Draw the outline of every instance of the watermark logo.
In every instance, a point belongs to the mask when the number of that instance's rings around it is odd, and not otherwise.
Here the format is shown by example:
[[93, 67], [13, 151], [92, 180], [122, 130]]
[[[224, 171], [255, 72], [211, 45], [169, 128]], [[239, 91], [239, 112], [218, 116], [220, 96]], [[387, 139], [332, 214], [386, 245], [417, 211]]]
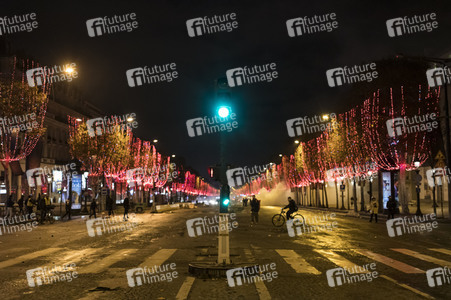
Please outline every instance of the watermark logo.
[[335, 228], [337, 228], [337, 221], [333, 221], [336, 216], [335, 212], [330, 214], [325, 214], [321, 217], [316, 216], [307, 218], [307, 216], [304, 220], [297, 218], [291, 219], [286, 222], [288, 234], [291, 237], [299, 236], [299, 235], [317, 232], [327, 231], [325, 230], [331, 231]]
[[200, 136], [204, 134], [209, 134], [219, 132], [223, 132], [225, 131], [230, 132], [238, 127], [238, 121], [236, 121], [236, 113], [231, 112], [229, 116], [225, 117], [221, 117], [217, 116], [209, 117], [206, 116], [202, 118], [202, 117], [190, 119], [186, 122], [189, 137], [193, 137]]
[[406, 116], [402, 117], [394, 118], [386, 121], [387, 128], [389, 137], [393, 137], [401, 136], [404, 134], [408, 134], [427, 131], [428, 132], [432, 132], [433, 130], [438, 128], [438, 123], [436, 113], [432, 113], [418, 116], [416, 115], [410, 118]]
[[126, 130], [127, 128], [134, 129], [138, 128], [138, 123], [136, 120], [136, 113], [132, 113], [121, 116], [115, 116], [100, 118], [95, 118], [87, 120], [86, 125], [87, 123], [87, 130], [90, 137], [100, 136], [106, 133], [112, 133], [118, 130]]
[[230, 287], [240, 286], [244, 284], [252, 284], [252, 283], [265, 281], [270, 282], [278, 277], [278, 273], [276, 270], [276, 263], [270, 263], [272, 264], [257, 265], [250, 267], [235, 268], [226, 271], [227, 280]]
[[35, 112], [30, 114], [25, 114], [21, 116], [4, 117], [0, 117], [0, 124], [1, 126], [0, 131], [0, 135], [5, 134], [10, 134], [20, 132], [31, 131], [35, 129], [39, 128], [39, 124], [36, 120], [36, 116]]
[[319, 15], [320, 16], [315, 15], [311, 17], [306, 16], [287, 20], [286, 23], [288, 34], [290, 37], [294, 37], [303, 35], [316, 33], [325, 31], [330, 32], [338, 28], [338, 21], [336, 21], [336, 13], [327, 13], [329, 14]]
[[378, 78], [378, 73], [376, 70], [376, 63], [369, 63], [371, 64], [355, 65], [351, 67], [346, 66], [327, 70], [326, 75], [329, 87], [333, 87], [340, 86], [345, 84], [349, 84], [366, 81], [366, 82], [370, 82], [374, 79]]
[[426, 75], [428, 82], [429, 86], [434, 87], [441, 86], [447, 84], [451, 84], [451, 69], [447, 66], [443, 67], [439, 67], [431, 69], [426, 70]]
[[378, 272], [376, 270], [376, 263], [371, 263], [363, 266], [359, 266], [355, 265], [354, 267], [350, 268], [338, 268], [330, 269], [326, 271], [326, 275], [329, 287], [333, 287], [340, 286], [346, 283], [350, 284], [353, 283], [366, 281], [371, 282], [379, 276]]
[[37, 168], [31, 169], [26, 171], [27, 180], [29, 187], [36, 187], [41, 186], [47, 183], [47, 178], [52, 177], [55, 170], [61, 172], [63, 180], [72, 180], [73, 176], [79, 174], [76, 170], [76, 164], [74, 163], [63, 165], [59, 165], [49, 168], [45, 166], [41, 168]]
[[140, 286], [144, 284], [158, 283], [164, 281], [171, 282], [178, 277], [178, 272], [176, 269], [176, 264], [174, 263], [166, 264], [157, 266], [157, 265], [150, 268], [146, 266], [141, 268], [136, 268], [127, 270], [126, 273], [127, 280], [129, 287], [133, 287]]
[[446, 167], [442, 168], [437, 168], [431, 169], [426, 171], [426, 175], [428, 183], [430, 187], [439, 186], [443, 185], [442, 184], [442, 178], [444, 177], [446, 178], [449, 184], [449, 178], [450, 172], [449, 168]]
[[430, 232], [434, 229], [438, 228], [438, 223], [436, 220], [436, 216], [433, 212], [432, 214], [426, 214], [422, 216], [417, 216], [398, 218], [387, 220], [386, 224], [389, 237], [393, 237], [420, 232]]
[[206, 16], [202, 18], [200, 17], [187, 20], [186, 23], [188, 34], [191, 37], [195, 37], [203, 35], [212, 34], [220, 32], [230, 32], [238, 28], [238, 22], [236, 19], [236, 13], [229, 13], [222, 15], [215, 15], [211, 17]]
[[411, 17], [400, 17], [387, 20], [386, 23], [387, 30], [390, 37], [395, 37], [407, 34], [411, 34], [425, 31], [430, 32], [434, 29], [438, 29], [438, 23], [436, 20], [436, 13], [428, 13], [430, 14], [419, 15], [415, 15]]
[[238, 223], [236, 220], [236, 213], [231, 213], [228, 219], [226, 216], [214, 215], [215, 216], [210, 218], [206, 216], [202, 219], [201, 217], [187, 220], [186, 223], [189, 237], [196, 237], [200, 236], [204, 234], [211, 234], [216, 233], [220, 231], [229, 231], [229, 232], [238, 227]]
[[160, 181], [164, 181], [171, 182], [178, 177], [178, 172], [176, 169], [176, 164], [172, 162], [169, 166], [163, 165], [157, 167], [151, 168], [142, 168], [142, 167], [126, 170], [126, 179], [130, 187], [141, 186], [146, 185], [144, 184], [149, 183]]
[[38, 27], [38, 23], [36, 20], [36, 13], [29, 13], [22, 15], [15, 15], [11, 17], [6, 16], [0, 19], [0, 35], [11, 34], [22, 32], [27, 31], [25, 32], [30, 32]]
[[[138, 226], [138, 223], [134, 221], [130, 222], [124, 222], [120, 216], [112, 217], [107, 219], [99, 218], [91, 219], [86, 221], [87, 230], [90, 237], [100, 236], [106, 234], [117, 232], [131, 231]], [[136, 216], [134, 213], [131, 213], [131, 219], [134, 220]]]
[[32, 269], [27, 270], [26, 273], [27, 280], [30, 287], [35, 287], [40, 286], [46, 284], [50, 284], [60, 282], [72, 282], [73, 278], [78, 278], [78, 272], [74, 270], [76, 270], [76, 266], [73, 262], [69, 264], [65, 264], [61, 266], [43, 267]]
[[162, 65], [155, 65], [151, 67], [146, 66], [127, 70], [126, 73], [127, 81], [129, 86], [132, 87], [140, 86], [145, 84], [149, 84], [161, 82], [172, 82], [173, 80], [178, 78], [178, 72], [176, 69], [176, 63], [169, 63]]
[[100, 36], [104, 34], [112, 34], [120, 32], [130, 32], [138, 28], [138, 22], [136, 19], [136, 13], [130, 13], [122, 15], [115, 15], [111, 17], [95, 18], [87, 20], [86, 23], [88, 34], [91, 37], [95, 37]]
[[298, 118], [290, 119], [286, 121], [287, 128], [289, 137], [293, 137], [300, 136], [303, 134], [310, 134], [318, 132], [322, 132], [328, 129], [332, 129], [334, 126], [336, 118], [336, 113], [332, 113], [327, 117], [316, 115], [312, 117], [306, 117], [308, 116]]
[[74, 78], [78, 78], [78, 73], [75, 68], [77, 66], [74, 62], [70, 64], [62, 65], [56, 65], [52, 67], [41, 67], [30, 69], [26, 71], [27, 81], [30, 87], [41, 86], [47, 82], [51, 84], [52, 83], [60, 82], [65, 81], [71, 82]]
[[[278, 175], [277, 171], [271, 169], [272, 164], [268, 164], [259, 166], [255, 165], [251, 168], [246, 167], [242, 168], [237, 168], [226, 170], [226, 174], [229, 186], [234, 187], [242, 186], [243, 185], [259, 178], [262, 180], [267, 180], [271, 181], [272, 179], [277, 177]], [[266, 173], [267, 170], [271, 170], [270, 176], [267, 176]]]
[[7, 234], [14, 234], [20, 231], [26, 231], [31, 232], [33, 228], [37, 228], [38, 224], [35, 213], [28, 214], [19, 216], [15, 215], [14, 217], [6, 218], [0, 218], [0, 235]]
[[426, 275], [429, 287], [434, 287], [441, 286], [445, 284], [451, 284], [451, 270], [446, 265], [445, 267], [441, 267], [433, 269], [430, 269], [426, 271]]
[[259, 65], [255, 65], [250, 67], [246, 66], [227, 70], [226, 75], [229, 87], [240, 86], [246, 84], [251, 84], [261, 82], [272, 82], [272, 80], [278, 78], [278, 73], [276, 69], [276, 63], [268, 63], [270, 64]]

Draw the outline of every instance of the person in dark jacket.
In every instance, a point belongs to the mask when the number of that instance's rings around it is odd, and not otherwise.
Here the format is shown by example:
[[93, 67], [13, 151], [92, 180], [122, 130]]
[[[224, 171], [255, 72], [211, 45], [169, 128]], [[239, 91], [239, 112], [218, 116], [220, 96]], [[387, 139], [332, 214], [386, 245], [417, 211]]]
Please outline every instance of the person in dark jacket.
[[288, 197], [288, 205], [283, 208], [286, 209], [288, 208], [288, 210], [286, 214], [287, 220], [290, 220], [292, 218], [291, 215], [293, 213], [297, 211], [298, 209], [298, 208], [294, 200], [290, 197]]
[[96, 218], [96, 214], [97, 204], [96, 199], [92, 199], [90, 206], [90, 213], [89, 217], [90, 219], [93, 214], [95, 219]]
[[67, 199], [65, 203], [65, 209], [66, 211], [64, 215], [62, 216], [61, 220], [63, 220], [66, 215], [68, 216], [68, 220], [71, 220], [71, 211], [72, 203], [71, 199]]
[[[124, 200], [123, 204], [124, 206], [124, 221], [127, 221], [129, 217], [128, 215], [128, 211], [130, 207], [130, 204], [129, 199], [127, 196]], [[126, 217], [127, 214], [127, 219]]]
[[13, 195], [10, 195], [7, 200], [6, 203], [6, 213], [4, 218], [12, 218], [13, 216], [13, 210], [14, 204]]
[[30, 215], [30, 218], [32, 213], [33, 213], [33, 209], [35, 202], [32, 198], [30, 194], [26, 202], [26, 206], [28, 215]]
[[257, 224], [258, 222], [258, 215], [260, 208], [260, 200], [258, 200], [253, 194], [252, 198], [253, 197], [250, 202], [251, 210], [251, 223], [253, 223]]
[[394, 219], [394, 216], [396, 212], [397, 204], [396, 200], [391, 196], [389, 196], [388, 199], [389, 199], [387, 203], [388, 215], [387, 220], [391, 219], [390, 218]]
[[43, 224], [44, 224], [45, 217], [46, 211], [46, 203], [44, 197], [41, 197], [41, 194], [38, 195], [37, 205], [37, 209], [41, 210], [40, 211], [40, 223]]
[[108, 216], [109, 216], [113, 215], [114, 217], [113, 204], [113, 200], [110, 195], [107, 195], [106, 202], [106, 207], [108, 211]]
[[24, 213], [24, 208], [23, 210], [24, 204], [24, 200], [25, 202], [24, 195], [21, 195], [20, 199], [18, 201], [19, 212], [22, 216]]

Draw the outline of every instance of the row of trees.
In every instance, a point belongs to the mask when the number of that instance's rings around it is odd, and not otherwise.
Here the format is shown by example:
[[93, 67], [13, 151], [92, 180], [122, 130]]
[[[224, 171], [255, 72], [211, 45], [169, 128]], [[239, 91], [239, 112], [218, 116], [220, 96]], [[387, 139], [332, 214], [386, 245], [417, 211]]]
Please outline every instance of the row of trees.
[[189, 171], [184, 170], [184, 166], [179, 166], [171, 162], [170, 156], [164, 156], [157, 152], [155, 146], [150, 142], [134, 137], [130, 128], [112, 116], [108, 124], [104, 124], [96, 128], [94, 134], [88, 126], [86, 120], [68, 116], [69, 128], [69, 144], [72, 156], [81, 162], [83, 170], [87, 171], [93, 186], [98, 189], [100, 184], [111, 189], [114, 182], [116, 191], [120, 187], [120, 193], [133, 187], [138, 199], [144, 198], [144, 194], [156, 188], [166, 188], [173, 192], [182, 192], [189, 195], [202, 195], [211, 196], [217, 194], [217, 190], [205, 182], [198, 176]]
[[[427, 86], [419, 85], [415, 88], [401, 86], [397, 88], [381, 88], [374, 92], [359, 105], [344, 113], [330, 120], [331, 125], [316, 138], [300, 143], [293, 154], [282, 158], [282, 162], [277, 167], [282, 178], [290, 188], [297, 187], [316, 186], [327, 181], [335, 181], [335, 187], [346, 178], [352, 180], [356, 183], [363, 180], [369, 172], [376, 173], [380, 170], [399, 172], [399, 198], [404, 212], [409, 212], [406, 185], [406, 171], [415, 169], [415, 161], [422, 165], [431, 155], [432, 147], [435, 143], [439, 130], [427, 127], [430, 125], [410, 124], [404, 120], [420, 116], [422, 121], [426, 115], [432, 123], [431, 116], [436, 116], [435, 121], [438, 126], [440, 88], [431, 88]], [[257, 193], [262, 188], [271, 189], [279, 182], [258, 179], [237, 190], [238, 194], [246, 194]], [[397, 123], [398, 118], [404, 119], [403, 123]]]

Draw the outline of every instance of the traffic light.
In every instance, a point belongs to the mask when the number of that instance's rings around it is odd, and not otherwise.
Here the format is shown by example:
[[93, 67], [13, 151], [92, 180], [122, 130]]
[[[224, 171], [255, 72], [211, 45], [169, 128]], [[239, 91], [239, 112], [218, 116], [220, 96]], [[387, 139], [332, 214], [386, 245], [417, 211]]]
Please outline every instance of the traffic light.
[[208, 173], [209, 177], [215, 180], [219, 181], [220, 180], [219, 171], [220, 173], [220, 168], [217, 166], [211, 166], [209, 167], [208, 168]]
[[220, 213], [228, 213], [228, 209], [230, 202], [230, 189], [228, 185], [226, 184], [227, 185], [223, 185], [220, 190], [220, 199], [219, 203], [220, 207]]

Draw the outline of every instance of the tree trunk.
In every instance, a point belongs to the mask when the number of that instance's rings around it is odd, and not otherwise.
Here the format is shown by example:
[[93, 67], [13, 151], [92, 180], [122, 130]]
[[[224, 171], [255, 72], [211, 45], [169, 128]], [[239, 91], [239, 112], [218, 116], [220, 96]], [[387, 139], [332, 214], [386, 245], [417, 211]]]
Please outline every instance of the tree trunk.
[[338, 183], [336, 179], [335, 181], [335, 185], [336, 197], [336, 207], [338, 210], [339, 206], [339, 200], [338, 185], [337, 187]]
[[357, 206], [357, 185], [356, 187], [357, 183], [355, 177], [354, 178], [353, 190], [354, 204], [354, 211], [356, 212], [358, 211]]
[[5, 174], [4, 176], [5, 180], [6, 192], [6, 197], [8, 200], [10, 193], [10, 189], [9, 172], [9, 163], [7, 161], [5, 162], [2, 161], [2, 164], [4, 168], [4, 172]]
[[363, 180], [361, 179], [358, 181], [360, 182], [360, 186], [361, 200], [361, 207], [360, 211], [364, 211], [367, 209], [365, 209], [364, 192]]
[[325, 197], [325, 201], [326, 205], [325, 203], [326, 208], [329, 208], [328, 203], [327, 192], [327, 190], [324, 183], [324, 191]]
[[408, 202], [409, 202], [406, 185], [406, 169], [405, 164], [401, 164], [399, 171], [399, 177], [398, 188], [399, 186], [398, 195], [400, 204], [402, 208], [402, 213], [404, 214], [408, 214], [409, 212]]

